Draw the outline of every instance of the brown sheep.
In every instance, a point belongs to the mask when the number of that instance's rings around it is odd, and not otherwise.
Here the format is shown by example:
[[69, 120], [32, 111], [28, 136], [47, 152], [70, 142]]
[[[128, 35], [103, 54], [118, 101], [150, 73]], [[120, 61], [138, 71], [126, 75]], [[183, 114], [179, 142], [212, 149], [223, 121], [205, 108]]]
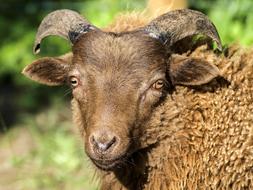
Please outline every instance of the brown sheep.
[[214, 53], [206, 46], [201, 46], [193, 50], [196, 46], [189, 46], [189, 36], [201, 33], [216, 42], [219, 50], [221, 45], [216, 29], [208, 18], [199, 12], [188, 10], [172, 11], [146, 24], [146, 20], [135, 15], [131, 17], [122, 17], [105, 32], [90, 24], [76, 13], [68, 10], [60, 10], [52, 13], [43, 20], [36, 37], [34, 51], [38, 53], [40, 41], [46, 36], [56, 34], [70, 40], [73, 45], [72, 53], [56, 58], [43, 58], [36, 61], [24, 69], [23, 73], [35, 81], [49, 85], [69, 84], [73, 90], [73, 97], [72, 104], [74, 121], [78, 126], [85, 145], [86, 152], [96, 167], [100, 176], [102, 190], [173, 189], [253, 189], [253, 58], [252, 51], [243, 51], [237, 48], [231, 47], [223, 55]]

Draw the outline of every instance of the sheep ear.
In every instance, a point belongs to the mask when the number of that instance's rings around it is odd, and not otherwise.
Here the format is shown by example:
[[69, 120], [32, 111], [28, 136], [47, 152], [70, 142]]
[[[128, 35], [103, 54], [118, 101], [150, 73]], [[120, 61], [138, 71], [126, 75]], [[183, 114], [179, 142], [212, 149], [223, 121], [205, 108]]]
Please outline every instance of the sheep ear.
[[70, 65], [72, 58], [72, 54], [66, 54], [66, 55], [59, 57], [48, 57], [39, 59], [35, 61], [29, 65], [25, 67], [21, 74], [23, 74], [29, 78], [39, 83], [44, 84], [51, 86], [63, 85], [66, 80]]
[[179, 55], [172, 55], [171, 60], [169, 64], [169, 74], [171, 81], [173, 85], [180, 85], [193, 86], [205, 84], [209, 82], [213, 79], [220, 75], [219, 69], [214, 65], [204, 60], [200, 59], [191, 58]]

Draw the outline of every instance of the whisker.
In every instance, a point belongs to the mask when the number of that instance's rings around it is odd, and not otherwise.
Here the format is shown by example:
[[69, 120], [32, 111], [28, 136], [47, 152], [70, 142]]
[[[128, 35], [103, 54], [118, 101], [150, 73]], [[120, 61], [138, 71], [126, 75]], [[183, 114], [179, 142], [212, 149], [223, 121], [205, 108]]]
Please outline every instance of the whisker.
[[65, 91], [63, 96], [65, 97], [66, 96], [72, 92], [72, 89], [70, 88]]

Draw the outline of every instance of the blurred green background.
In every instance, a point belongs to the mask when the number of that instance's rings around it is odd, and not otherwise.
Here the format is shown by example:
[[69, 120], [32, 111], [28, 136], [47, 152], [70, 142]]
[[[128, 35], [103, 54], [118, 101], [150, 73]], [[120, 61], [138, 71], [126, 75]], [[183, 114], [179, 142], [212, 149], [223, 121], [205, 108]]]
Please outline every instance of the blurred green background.
[[[36, 58], [44, 56], [56, 56], [69, 51], [70, 47], [66, 41], [56, 37], [50, 37], [42, 42], [42, 53], [38, 56], [32, 55], [32, 47], [37, 27], [44, 16], [55, 9], [65, 8], [77, 10], [95, 25], [101, 27], [108, 25], [119, 12], [140, 11], [146, 7], [146, 0], [95, 0], [91, 1], [83, 0], [72, 2], [64, 0], [46, 1], [29, 1], [11, 0], [0, 4], [0, 166], [0, 190], [39, 189], [97, 189], [98, 183], [94, 176], [92, 166], [84, 155], [82, 141], [74, 131], [74, 127], [71, 121], [71, 115], [70, 106], [71, 92], [66, 86], [60, 87], [48, 87], [34, 83], [21, 75], [22, 69]], [[223, 43], [227, 45], [237, 43], [245, 47], [250, 47], [253, 43], [253, 0], [188, 0], [189, 7], [203, 12], [208, 15], [217, 27]]]

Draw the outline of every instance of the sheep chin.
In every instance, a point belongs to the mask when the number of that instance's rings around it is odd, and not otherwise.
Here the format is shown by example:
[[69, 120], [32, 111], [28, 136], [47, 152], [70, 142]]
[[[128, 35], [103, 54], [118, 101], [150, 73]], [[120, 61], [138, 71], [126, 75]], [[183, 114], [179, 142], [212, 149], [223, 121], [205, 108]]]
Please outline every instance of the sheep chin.
[[124, 164], [127, 159], [127, 157], [125, 156], [121, 156], [119, 157], [111, 160], [99, 159], [99, 160], [92, 158], [90, 158], [95, 165], [97, 167], [102, 170], [107, 171], [113, 171], [119, 168], [121, 168], [122, 164], [123, 166]]

